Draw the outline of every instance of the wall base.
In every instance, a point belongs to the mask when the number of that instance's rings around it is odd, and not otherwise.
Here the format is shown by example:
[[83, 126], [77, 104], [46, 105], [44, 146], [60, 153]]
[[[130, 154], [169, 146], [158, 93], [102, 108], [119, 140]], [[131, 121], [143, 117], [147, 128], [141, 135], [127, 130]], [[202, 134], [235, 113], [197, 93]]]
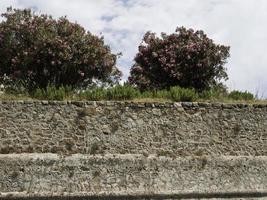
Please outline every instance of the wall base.
[[151, 155], [147, 156], [130, 154], [126, 155], [86, 155], [78, 154], [69, 156], [65, 156], [54, 154], [2, 154], [0, 157], [0, 199], [84, 199], [195, 199], [228, 198], [247, 199], [262, 198], [267, 199], [267, 156], [261, 156], [257, 157], [241, 156], [199, 157], [180, 157], [174, 158]]

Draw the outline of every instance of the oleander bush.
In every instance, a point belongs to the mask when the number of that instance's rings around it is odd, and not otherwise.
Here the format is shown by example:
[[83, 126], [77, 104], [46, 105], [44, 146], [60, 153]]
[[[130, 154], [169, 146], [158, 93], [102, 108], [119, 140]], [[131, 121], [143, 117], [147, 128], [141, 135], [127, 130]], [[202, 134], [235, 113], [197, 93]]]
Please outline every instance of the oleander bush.
[[198, 91], [202, 91], [210, 89], [213, 86], [228, 78], [224, 65], [229, 55], [230, 47], [222, 45], [216, 44], [202, 31], [196, 31], [182, 27], [176, 29], [175, 33], [169, 35], [165, 33], [161, 33], [161, 37], [157, 37], [155, 33], [147, 32], [144, 37], [142, 42], [139, 47], [139, 51], [135, 58], [135, 62], [131, 69], [130, 73], [129, 82], [143, 91], [153, 89], [159, 90], [162, 89], [168, 89], [173, 86], [177, 86], [185, 88], [193, 88]]
[[38, 15], [34, 13], [29, 9], [16, 9], [8, 8], [6, 13], [2, 14], [3, 19], [0, 23], [0, 98], [4, 94], [13, 98], [15, 95], [37, 99], [48, 100], [64, 100], [68, 99], [97, 101], [104, 100], [164, 99], [173, 101], [224, 100], [250, 101], [255, 99], [254, 95], [248, 92], [234, 91], [228, 93], [222, 81], [228, 78], [224, 65], [229, 57], [230, 47], [214, 43], [202, 30], [196, 31], [182, 27], [176, 29], [175, 33], [169, 34], [163, 33], [158, 38], [155, 33], [147, 32], [144, 37], [134, 60], [135, 64], [131, 67], [130, 76], [127, 83], [123, 85], [118, 84], [122, 74], [115, 65], [119, 54], [113, 54], [109, 46], [104, 43], [104, 38], [92, 34], [76, 23], [72, 23], [65, 16], [55, 20], [50, 16], [44, 14]]
[[70, 22], [65, 16], [58, 19], [54, 19], [50, 16], [44, 14], [40, 15], [35, 14], [29, 9], [16, 9], [8, 8], [6, 13], [1, 14], [4, 20], [0, 22], [0, 80], [5, 76], [19, 84], [19, 87], [23, 87], [32, 92], [38, 88], [45, 89], [48, 85], [52, 85], [59, 89], [62, 86], [70, 86], [73, 88], [78, 88], [85, 87], [94, 80], [99, 80], [106, 83], [113, 83], [119, 80], [121, 73], [116, 66], [117, 55], [112, 53], [110, 47], [104, 43], [104, 39], [86, 31], [83, 27], [76, 23]]

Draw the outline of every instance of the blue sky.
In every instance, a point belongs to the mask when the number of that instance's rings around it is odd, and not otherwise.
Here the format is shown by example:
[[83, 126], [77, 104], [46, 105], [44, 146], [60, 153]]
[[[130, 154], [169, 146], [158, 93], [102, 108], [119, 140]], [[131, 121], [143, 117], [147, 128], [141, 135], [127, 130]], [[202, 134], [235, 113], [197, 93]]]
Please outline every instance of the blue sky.
[[123, 56], [119, 59], [118, 66], [124, 73], [124, 79], [128, 78], [127, 77], [139, 44], [144, 33], [149, 30], [158, 33], [165, 32], [169, 33], [173, 32], [177, 26], [185, 26], [189, 28], [199, 29], [203, 29], [215, 42], [231, 46], [231, 57], [226, 65], [229, 79], [226, 83], [230, 89], [248, 90], [261, 96], [267, 97], [267, 56], [267, 28], [266, 24], [267, 20], [267, 0], [77, 0], [73, 1], [69, 0], [0, 0], [0, 12], [4, 12], [8, 6], [12, 6], [16, 8], [34, 8], [37, 12], [50, 14], [56, 17], [67, 15], [70, 20], [78, 22], [91, 32], [97, 35], [104, 34], [106, 43], [110, 45], [114, 53], [118, 52], [122, 52]]

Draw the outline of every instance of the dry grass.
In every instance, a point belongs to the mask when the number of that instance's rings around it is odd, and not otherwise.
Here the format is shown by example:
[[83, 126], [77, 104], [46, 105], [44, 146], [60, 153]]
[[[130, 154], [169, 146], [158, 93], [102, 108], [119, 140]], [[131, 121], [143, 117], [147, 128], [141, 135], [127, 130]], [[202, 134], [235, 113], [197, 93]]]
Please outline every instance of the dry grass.
[[[199, 99], [195, 101], [198, 102], [215, 103], [238, 104], [263, 104], [263, 105], [267, 104], [267, 99], [261, 100], [256, 100], [248, 101], [240, 100], [222, 99], [215, 99], [211, 100]], [[173, 102], [173, 101], [169, 99], [159, 98], [138, 98], [131, 100], [125, 102], [129, 102], [142, 103], [169, 103]]]
[[31, 97], [23, 95], [19, 95], [5, 94], [0, 94], [0, 100], [3, 101], [7, 101], [11, 100], [9, 101], [20, 100], [33, 100]]
[[216, 103], [214, 102], [222, 103], [237, 104], [267, 104], [267, 100], [251, 100], [247, 101], [243, 100], [239, 100], [223, 99], [217, 99], [219, 100], [213, 99], [215, 100], [198, 100], [198, 102], [207, 102]]
[[[242, 100], [233, 100], [225, 98], [221, 98], [219, 99], [208, 99], [210, 100], [204, 99], [197, 99], [196, 102], [216, 103], [221, 103], [238, 104], [267, 104], [267, 99], [259, 100], [252, 100], [248, 101]], [[173, 102], [172, 100], [163, 98], [135, 98], [137, 99], [129, 100], [130, 102], [143, 103], [168, 103]], [[128, 102], [127, 100], [126, 102]]]
[[131, 101], [131, 102], [140, 103], [155, 103], [155, 102], [157, 103], [161, 103], [172, 102], [171, 100], [162, 98], [137, 98], [132, 100]]

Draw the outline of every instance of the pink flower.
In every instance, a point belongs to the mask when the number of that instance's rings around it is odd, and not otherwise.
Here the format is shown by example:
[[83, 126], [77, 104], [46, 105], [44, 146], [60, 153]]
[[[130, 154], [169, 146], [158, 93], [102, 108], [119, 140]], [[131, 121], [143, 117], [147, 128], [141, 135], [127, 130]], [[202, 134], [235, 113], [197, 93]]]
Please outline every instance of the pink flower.
[[159, 56], [158, 55], [156, 52], [152, 52], [152, 56], [155, 58]]
[[82, 78], [83, 77], [85, 76], [85, 73], [80, 70], [78, 72]]
[[142, 73], [143, 71], [143, 69], [139, 66], [137, 66], [133, 69], [137, 72]]

